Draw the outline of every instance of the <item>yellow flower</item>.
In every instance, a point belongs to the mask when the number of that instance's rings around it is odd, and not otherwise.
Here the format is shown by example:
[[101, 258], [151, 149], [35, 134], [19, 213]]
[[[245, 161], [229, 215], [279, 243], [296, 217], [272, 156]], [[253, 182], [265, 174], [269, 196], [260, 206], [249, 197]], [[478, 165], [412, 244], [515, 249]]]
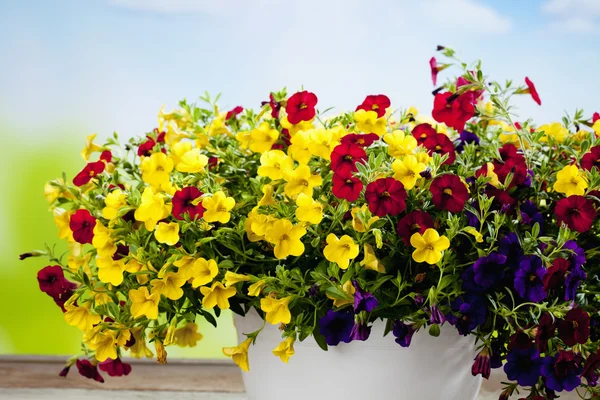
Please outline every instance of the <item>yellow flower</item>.
[[189, 141], [180, 141], [175, 143], [171, 146], [171, 150], [169, 154], [170, 157], [173, 161], [174, 165], [178, 165], [180, 162], [183, 155], [192, 150], [193, 144]]
[[279, 137], [279, 131], [275, 129], [271, 128], [268, 122], [262, 122], [259, 126], [251, 131], [250, 136], [250, 141], [249, 146], [250, 150], [254, 152], [263, 153], [270, 150]]
[[260, 200], [257, 205], [258, 207], [265, 206], [276, 205], [277, 203], [274, 198], [274, 190], [273, 186], [269, 184], [265, 184], [262, 188], [263, 196]]
[[216, 222], [225, 223], [229, 222], [231, 215], [229, 211], [235, 206], [235, 201], [233, 197], [227, 197], [223, 191], [219, 191], [211, 196], [205, 197], [202, 201], [202, 205], [205, 209], [203, 217], [207, 222]]
[[230, 357], [243, 371], [248, 372], [249, 370], [248, 349], [252, 342], [252, 338], [248, 338], [243, 342], [239, 345], [234, 347], [223, 347], [222, 351], [225, 356]]
[[228, 287], [240, 282], [245, 282], [250, 280], [250, 277], [246, 275], [242, 274], [235, 273], [230, 271], [226, 271], [224, 279], [225, 279], [225, 286]]
[[192, 287], [195, 288], [211, 283], [213, 279], [217, 276], [218, 272], [218, 266], [215, 260], [211, 259], [207, 260], [203, 258], [198, 258], [194, 263], [192, 269]]
[[171, 300], [176, 300], [180, 299], [183, 295], [183, 290], [180, 288], [185, 284], [186, 280], [181, 276], [173, 272], [167, 272], [162, 279], [155, 279], [150, 282], [152, 287], [151, 294], [157, 293], [166, 297]]
[[192, 257], [188, 256], [184, 256], [173, 263], [178, 269], [177, 273], [186, 281], [190, 279], [194, 275], [193, 265], [196, 260]]
[[412, 258], [417, 262], [426, 262], [432, 266], [441, 260], [443, 251], [449, 248], [450, 242], [446, 236], [440, 236], [436, 230], [431, 228], [428, 228], [423, 235], [417, 232], [412, 235], [410, 239], [410, 243], [415, 249], [412, 254]]
[[73, 271], [77, 272], [81, 266], [87, 275], [91, 275], [89, 268], [89, 263], [91, 259], [92, 253], [83, 253], [83, 245], [73, 241], [68, 243], [69, 250], [69, 254], [67, 263], [69, 268]]
[[100, 152], [104, 150], [104, 148], [94, 143], [93, 142], [97, 135], [98, 134], [93, 134], [86, 137], [85, 146], [81, 152], [81, 155], [83, 159], [87, 162], [89, 159], [92, 153], [96, 152]]
[[106, 207], [102, 209], [102, 214], [105, 219], [112, 220], [117, 218], [118, 210], [122, 207], [127, 204], [126, 199], [127, 195], [119, 189], [115, 189], [107, 195], [105, 199], [105, 203]]
[[419, 163], [414, 155], [407, 155], [401, 160], [396, 160], [392, 163], [391, 168], [395, 173], [393, 177], [401, 182], [404, 186], [404, 188], [408, 190], [413, 188], [420, 177], [420, 173], [426, 169], [425, 164]]
[[70, 218], [73, 213], [72, 211], [67, 211], [61, 208], [56, 208], [53, 210], [54, 220], [55, 223], [59, 229], [58, 236], [61, 239], [65, 239], [69, 241], [74, 241], [73, 234], [70, 228]]
[[261, 165], [258, 169], [257, 172], [259, 176], [268, 177], [272, 180], [282, 179], [285, 174], [293, 170], [294, 166], [294, 161], [281, 150], [271, 150], [263, 153], [260, 158]]
[[103, 287], [96, 287], [93, 291], [94, 302], [96, 306], [107, 304], [113, 302], [111, 298], [108, 294], [107, 288]]
[[584, 176], [581, 175], [576, 165], [567, 165], [562, 170], [557, 173], [557, 179], [553, 187], [555, 191], [565, 194], [568, 197], [573, 195], [577, 195], [581, 196], [585, 194], [585, 190], [588, 186]]
[[486, 176], [492, 180], [487, 183], [497, 188], [501, 185], [501, 183], [498, 176], [495, 172], [493, 163], [489, 162], [486, 165]]
[[236, 140], [238, 141], [240, 149], [248, 149], [250, 145], [252, 139], [251, 138], [251, 131], [239, 131], [236, 135]]
[[308, 147], [311, 139], [310, 136], [310, 131], [301, 131], [292, 136], [290, 140], [290, 145], [288, 148], [288, 153], [290, 157], [291, 157], [300, 164], [306, 164], [311, 160], [312, 154]]
[[295, 214], [298, 220], [304, 222], [308, 222], [312, 224], [319, 224], [323, 217], [323, 206], [320, 202], [313, 200], [311, 196], [309, 196], [304, 193], [300, 193], [296, 200], [296, 204], [298, 207], [295, 212]]
[[597, 135], [600, 135], [600, 119], [593, 124], [592, 128]]
[[[369, 230], [371, 225], [378, 220], [379, 220], [379, 216], [372, 216], [366, 204], [364, 204], [360, 207], [353, 207], [351, 211], [352, 221], [352, 226], [355, 231], [360, 232], [365, 232]], [[363, 220], [367, 220], [366, 225], [363, 222]]]
[[229, 131], [225, 125], [224, 122], [224, 118], [226, 114], [227, 113], [220, 113], [222, 114], [212, 120], [208, 128], [208, 132], [209, 136], [216, 136], [229, 133]]
[[322, 177], [316, 174], [312, 176], [310, 169], [307, 165], [301, 165], [286, 175], [285, 179], [287, 183], [284, 187], [284, 192], [288, 197], [293, 198], [299, 194], [303, 193], [311, 197], [313, 193], [313, 187], [322, 185]]
[[413, 153], [417, 146], [417, 142], [415, 138], [411, 135], [405, 134], [405, 132], [401, 130], [396, 130], [392, 132], [385, 134], [383, 138], [388, 145], [388, 152], [392, 157], [399, 158]]
[[200, 148], [195, 148], [188, 151], [182, 155], [175, 167], [176, 171], [187, 173], [197, 173], [204, 172], [204, 168], [208, 163], [208, 158], [205, 154], [200, 154]]
[[154, 342], [155, 346], [157, 363], [161, 364], [166, 364], [167, 362], [167, 353], [165, 348], [161, 340], [156, 339]]
[[377, 112], [373, 111], [366, 111], [361, 109], [354, 113], [354, 119], [355, 119], [357, 128], [363, 132], [368, 133], [374, 133], [380, 136], [386, 132], [386, 127], [387, 123], [385, 117], [377, 118]]
[[64, 318], [67, 324], [78, 327], [81, 331], [86, 331], [90, 330], [93, 326], [97, 324], [101, 321], [101, 317], [97, 314], [93, 314], [90, 310], [88, 306], [77, 306], [73, 304], [66, 303], [64, 307], [65, 309]]
[[200, 288], [200, 291], [204, 297], [202, 300], [202, 305], [206, 308], [213, 308], [217, 306], [221, 309], [230, 309], [230, 304], [228, 299], [236, 295], [236, 289], [233, 287], [225, 288], [221, 282], [214, 282], [210, 288], [204, 286]]
[[95, 356], [98, 361], [102, 362], [108, 359], [113, 359], [113, 360], [117, 358], [117, 345], [116, 332], [111, 330], [106, 330], [95, 335], [94, 339], [90, 348], [96, 351]]
[[173, 160], [165, 154], [161, 152], [157, 152], [148, 157], [144, 157], [140, 165], [142, 172], [142, 180], [147, 183], [153, 186], [160, 186], [170, 181], [170, 174], [173, 169]]
[[178, 328], [175, 332], [175, 342], [178, 346], [183, 347], [195, 347], [198, 341], [203, 340], [203, 335], [196, 331], [198, 328], [196, 323], [188, 322], [184, 327]]
[[304, 253], [305, 248], [300, 238], [306, 234], [306, 229], [303, 227], [298, 225], [294, 226], [288, 219], [282, 219], [275, 222], [271, 228], [266, 233], [266, 240], [273, 244], [274, 244], [274, 254], [277, 259], [284, 259], [290, 255], [299, 256]]
[[551, 137], [557, 142], [560, 143], [564, 142], [569, 133], [569, 132], [561, 123], [556, 122], [549, 124], [545, 124], [539, 127], [536, 131], [539, 132], [544, 131], [545, 136], [540, 138], [540, 142], [548, 142], [548, 138]]
[[170, 246], [174, 246], [179, 240], [179, 224], [175, 222], [170, 223], [160, 222], [158, 226], [154, 232], [155, 237], [158, 242], [166, 244]]
[[65, 187], [66, 185], [62, 178], [51, 181], [45, 183], [44, 188], [44, 197], [49, 203], [53, 203], [56, 199], [60, 198], [75, 199], [74, 195]]
[[93, 230], [94, 234], [92, 241], [92, 246], [96, 249], [99, 256], [104, 257], [111, 257], [117, 251], [117, 247], [114, 243], [111, 237], [111, 231], [100, 222], [100, 220], [97, 220]]
[[334, 131], [329, 129], [314, 129], [309, 131], [309, 136], [308, 149], [312, 155], [322, 158], [326, 160], [330, 160], [330, 156], [333, 150], [339, 143], [339, 141], [334, 139], [333, 135]]
[[134, 216], [137, 221], [145, 222], [145, 226], [148, 231], [153, 231], [157, 223], [168, 216], [171, 211], [171, 205], [165, 205], [165, 196], [161, 193], [155, 193], [151, 187], [146, 187], [142, 194], [140, 206], [136, 210]]
[[147, 346], [145, 338], [143, 337], [143, 333], [144, 329], [141, 327], [133, 328], [131, 332], [135, 341], [133, 345], [129, 348], [131, 356], [137, 358], [141, 358], [143, 355], [147, 358], [153, 358], [153, 353]]
[[336, 235], [331, 233], [326, 237], [327, 245], [324, 249], [324, 256], [329, 261], [337, 263], [340, 268], [344, 270], [348, 268], [350, 260], [358, 256], [359, 252], [359, 247], [350, 236], [344, 235], [338, 239]]
[[474, 227], [468, 226], [462, 229], [464, 231], [471, 235], [475, 238], [477, 243], [482, 243], [483, 241], [483, 237], [481, 233], [476, 229]]
[[365, 267], [365, 269], [369, 269], [377, 271], [381, 273], [386, 273], [385, 267], [377, 258], [373, 249], [371, 245], [365, 242], [364, 247], [364, 259], [360, 263], [360, 265]]
[[133, 318], [136, 319], [142, 316], [145, 316], [150, 319], [158, 319], [158, 304], [160, 300], [160, 294], [156, 293], [149, 294], [148, 287], [144, 286], [137, 289], [133, 289], [129, 291], [129, 297], [132, 302], [130, 311]]
[[347, 298], [343, 299], [336, 298], [331, 295], [326, 291], [326, 296], [333, 301], [333, 305], [336, 307], [341, 307], [347, 304], [353, 304], [354, 300], [354, 295], [356, 290], [351, 280], [347, 280], [342, 286], [342, 291], [348, 295]]
[[309, 121], [301, 121], [297, 124], [291, 124], [288, 120], [286, 116], [282, 118], [281, 117], [280, 122], [283, 128], [287, 129], [291, 136], [294, 137], [298, 133], [302, 131], [307, 131], [311, 129], [314, 129], [313, 120]]
[[101, 282], [105, 283], [109, 283], [115, 286], [119, 286], [123, 282], [124, 278], [123, 273], [125, 270], [125, 266], [124, 259], [117, 260], [113, 260], [112, 256], [101, 256], [96, 259], [96, 264], [98, 268], [98, 277]]
[[253, 284], [248, 287], [248, 295], [253, 297], [257, 297], [261, 294], [262, 290], [266, 285], [266, 281], [262, 280], [259, 280]]
[[295, 353], [293, 345], [295, 341], [294, 337], [289, 337], [283, 341], [275, 348], [272, 351], [273, 354], [278, 357], [285, 363], [287, 363], [290, 357], [294, 355]]
[[291, 314], [288, 307], [290, 302], [292, 298], [290, 296], [280, 299], [270, 298], [272, 297], [262, 298], [260, 301], [261, 310], [266, 313], [265, 318], [266, 321], [274, 325], [281, 324], [279, 323], [288, 324], [291, 320]]

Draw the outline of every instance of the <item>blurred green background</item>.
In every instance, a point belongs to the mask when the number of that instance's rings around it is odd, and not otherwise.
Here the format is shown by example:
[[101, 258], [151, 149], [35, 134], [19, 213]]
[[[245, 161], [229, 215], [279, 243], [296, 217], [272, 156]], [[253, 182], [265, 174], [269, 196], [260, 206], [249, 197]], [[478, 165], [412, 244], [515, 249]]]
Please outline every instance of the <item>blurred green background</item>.
[[[2, 273], [0, 292], [0, 354], [74, 355], [79, 353], [81, 333], [77, 328], [67, 325], [60, 310], [49, 297], [39, 290], [36, 275], [48, 262], [42, 258], [31, 258], [20, 262], [17, 255], [35, 249], [43, 249], [46, 242], [50, 245], [59, 242], [52, 214], [43, 195], [44, 182], [59, 177], [64, 170], [70, 180], [85, 164], [80, 154], [87, 133], [84, 129], [58, 127], [46, 129], [44, 135], [25, 135], [31, 140], [19, 140], [19, 128], [0, 124], [1, 141], [8, 145], [0, 160], [3, 193], [0, 197], [0, 216], [3, 228], [0, 234], [0, 266]], [[193, 348], [167, 347], [169, 357], [223, 358], [221, 347], [235, 344], [236, 339], [230, 312], [220, 317], [218, 330], [198, 318], [199, 330], [205, 337]], [[58, 254], [66, 250], [66, 243], [57, 244]], [[106, 135], [99, 134], [96, 142], [102, 143]]]

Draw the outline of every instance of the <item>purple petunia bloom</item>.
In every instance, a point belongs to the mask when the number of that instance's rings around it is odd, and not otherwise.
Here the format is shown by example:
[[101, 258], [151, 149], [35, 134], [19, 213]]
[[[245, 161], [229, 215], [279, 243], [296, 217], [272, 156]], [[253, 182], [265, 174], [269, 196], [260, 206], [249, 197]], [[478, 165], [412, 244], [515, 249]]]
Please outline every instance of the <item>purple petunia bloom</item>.
[[461, 314], [461, 316], [457, 318], [451, 318], [447, 317], [448, 322], [456, 327], [460, 334], [467, 335], [478, 326], [484, 323], [487, 317], [487, 308], [485, 298], [476, 294], [466, 294], [455, 299], [451, 305], [453, 311]]
[[540, 233], [544, 232], [543, 231], [544, 223], [544, 219], [542, 215], [536, 205], [532, 201], [528, 200], [520, 204], [520, 211], [522, 222], [523, 224], [532, 226], [536, 223], [538, 223], [540, 228]]
[[350, 339], [353, 340], [365, 341], [369, 338], [371, 331], [371, 327], [366, 324], [361, 324], [357, 322], [355, 322], [352, 328], [350, 335]]
[[462, 153], [464, 150], [465, 145], [468, 144], [475, 143], [473, 144], [479, 145], [480, 141], [479, 137], [474, 133], [465, 130], [461, 132], [458, 145], [456, 147], [456, 151], [460, 153]]
[[580, 355], [576, 354], [571, 351], [562, 351], [554, 356], [547, 356], [542, 360], [541, 373], [545, 378], [545, 383], [548, 388], [555, 391], [560, 392], [564, 390], [568, 392], [573, 390], [581, 384], [581, 380], [580, 375], [583, 371], [581, 364], [582, 359]]
[[502, 362], [502, 352], [504, 348], [503, 343], [499, 340], [491, 340], [491, 346], [490, 365], [492, 369], [496, 369], [502, 367], [503, 363]]
[[504, 370], [507, 376], [511, 380], [516, 380], [520, 386], [532, 386], [536, 384], [541, 374], [541, 361], [538, 350], [533, 346], [528, 349], [514, 349], [507, 354], [507, 361], [504, 366]]
[[354, 301], [354, 309], [355, 313], [362, 311], [370, 312], [378, 306], [378, 301], [374, 295], [366, 291], [362, 290], [356, 281], [352, 281], [355, 288]]
[[499, 243], [499, 252], [507, 257], [506, 261], [506, 265], [514, 269], [518, 268], [520, 260], [520, 258], [524, 255], [521, 245], [517, 236], [514, 232], [510, 232], [501, 239]]
[[574, 240], [570, 240], [565, 243], [562, 248], [566, 250], [571, 250], [569, 253], [568, 259], [571, 263], [573, 267], [581, 267], [586, 262], [585, 251], [580, 247], [577, 244]]
[[546, 298], [547, 294], [544, 289], [543, 279], [547, 271], [539, 257], [535, 256], [524, 256], [521, 260], [519, 268], [515, 274], [514, 283], [514, 287], [517, 292], [525, 301], [538, 302]]
[[464, 292], [469, 293], [482, 294], [486, 291], [482, 287], [476, 284], [474, 280], [474, 275], [473, 266], [471, 266], [464, 270], [461, 276], [462, 284], [462, 288]]
[[565, 300], [575, 300], [576, 292], [582, 281], [588, 277], [586, 273], [580, 266], [575, 266], [566, 277], [565, 282], [566, 289], [565, 292]]
[[394, 321], [392, 333], [396, 337], [395, 342], [399, 344], [400, 346], [405, 347], [409, 347], [413, 336], [416, 331], [413, 325], [406, 324], [401, 321]]
[[[476, 228], [476, 229], [480, 229], [480, 222], [476, 214], [474, 214], [467, 210], [463, 211], [467, 219], [467, 225]], [[477, 201], [474, 201], [472, 205], [475, 210], [479, 210], [479, 205]]]
[[492, 252], [487, 256], [479, 258], [473, 265], [474, 281], [476, 284], [487, 290], [493, 287], [504, 278], [504, 267], [507, 257], [504, 255], [496, 252]]
[[442, 313], [437, 305], [433, 305], [432, 307], [431, 305], [430, 316], [430, 323], [433, 324], [443, 324], [446, 320], [446, 319], [443, 313]]
[[354, 325], [354, 315], [350, 312], [329, 310], [326, 315], [319, 319], [319, 331], [325, 338], [326, 343], [331, 346], [337, 345], [341, 342], [348, 343], [352, 340], [350, 335]]

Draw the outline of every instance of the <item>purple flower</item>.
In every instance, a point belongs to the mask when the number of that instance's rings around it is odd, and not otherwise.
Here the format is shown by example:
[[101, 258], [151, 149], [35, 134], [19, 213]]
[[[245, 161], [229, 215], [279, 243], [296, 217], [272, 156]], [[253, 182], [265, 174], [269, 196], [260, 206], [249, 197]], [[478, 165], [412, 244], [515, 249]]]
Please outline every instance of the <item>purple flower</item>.
[[528, 349], [523, 350], [519, 349], [514, 349], [509, 352], [506, 357], [507, 361], [504, 366], [504, 370], [507, 376], [511, 380], [516, 380], [520, 386], [532, 386], [536, 384], [540, 375], [541, 361], [538, 350], [533, 346]]
[[575, 266], [566, 277], [565, 282], [566, 289], [565, 294], [565, 300], [575, 300], [576, 292], [582, 281], [588, 277], [586, 273], [580, 266]]
[[514, 232], [510, 232], [501, 239], [499, 243], [499, 252], [507, 257], [506, 261], [506, 265], [514, 269], [518, 268], [520, 259], [524, 254], [517, 236]]
[[443, 324], [446, 320], [445, 316], [444, 315], [440, 310], [438, 306], [434, 304], [431, 308], [430, 313], [430, 323], [433, 324]]
[[80, 375], [81, 375], [87, 378], [92, 379], [100, 383], [104, 383], [104, 379], [99, 373], [96, 365], [93, 365], [89, 360], [85, 359], [78, 359], [76, 362], [76, 366]]
[[479, 258], [473, 266], [474, 280], [475, 283], [485, 289], [490, 289], [504, 278], [504, 267], [507, 257], [504, 255], [496, 252], [492, 252], [487, 256]]
[[481, 351], [476, 357], [472, 366], [472, 372], [471, 370], [473, 376], [481, 375], [483, 378], [488, 379], [491, 373], [490, 357], [488, 347], [484, 347]]
[[326, 315], [319, 319], [319, 331], [325, 338], [326, 343], [331, 346], [337, 345], [341, 342], [348, 343], [351, 341], [350, 335], [354, 325], [354, 315], [350, 312], [329, 310]]
[[464, 292], [469, 293], [483, 294], [486, 291], [482, 287], [476, 284], [474, 280], [474, 275], [473, 266], [471, 266], [464, 270], [461, 276], [462, 284], [462, 288]]
[[59, 376], [62, 377], [67, 377], [68, 374], [71, 367], [71, 365], [67, 365], [60, 371]]
[[350, 335], [350, 339], [353, 340], [358, 340], [363, 341], [367, 340], [371, 332], [371, 327], [366, 324], [361, 324], [357, 322], [355, 322], [352, 328]]
[[413, 325], [406, 324], [401, 321], [394, 321], [392, 333], [396, 337], [395, 342], [399, 344], [400, 346], [405, 347], [409, 347], [413, 336], [416, 331]]
[[320, 287], [316, 284], [314, 284], [308, 289], [308, 293], [309, 297], [316, 297], [318, 293], [318, 288]]
[[562, 351], [554, 356], [547, 356], [542, 360], [541, 373], [545, 378], [546, 386], [550, 389], [559, 392], [564, 390], [568, 392], [573, 390], [581, 384], [581, 380], [580, 375], [583, 370], [581, 363], [582, 359], [580, 355], [576, 354], [571, 351]]
[[580, 247], [577, 244], [574, 240], [570, 240], [563, 245], [562, 249], [569, 250], [569, 254], [568, 259], [571, 263], [573, 267], [581, 267], [586, 262], [585, 251]]
[[378, 306], [378, 301], [374, 295], [366, 291], [362, 290], [356, 281], [352, 281], [355, 288], [354, 301], [354, 309], [355, 313], [362, 311], [370, 312]]
[[527, 200], [520, 205], [520, 211], [523, 224], [532, 226], [536, 223], [538, 223], [540, 228], [540, 234], [543, 230], [544, 224], [544, 219], [542, 215], [537, 208], [534, 203], [529, 200]]
[[514, 283], [514, 287], [517, 292], [525, 301], [538, 302], [546, 298], [547, 294], [544, 289], [543, 279], [546, 274], [546, 270], [540, 258], [536, 256], [524, 256], [521, 261], [518, 269], [515, 274]]
[[479, 145], [480, 141], [479, 137], [475, 134], [471, 132], [467, 131], [462, 131], [459, 138], [459, 142], [457, 146], [456, 147], [456, 151], [460, 153], [464, 151], [464, 146], [467, 144], [473, 143], [477, 145]]
[[486, 299], [479, 295], [468, 293], [455, 299], [452, 303], [452, 310], [460, 314], [460, 318], [448, 318], [448, 322], [455, 325], [460, 334], [467, 335], [478, 326], [484, 323], [487, 317], [487, 312]]
[[496, 369], [502, 367], [503, 363], [502, 362], [502, 352], [504, 347], [502, 342], [499, 340], [492, 340], [491, 345], [491, 349], [490, 364], [492, 369]]
[[415, 294], [414, 300], [415, 304], [420, 307], [424, 304], [425, 299], [422, 295], [418, 294], [416, 296]]
[[[467, 210], [463, 211], [467, 219], [467, 225], [475, 228], [478, 229], [480, 228], [480, 222], [476, 214], [474, 214]], [[477, 201], [476, 201], [474, 202], [473, 202], [472, 206], [475, 210], [479, 210], [479, 205]]]

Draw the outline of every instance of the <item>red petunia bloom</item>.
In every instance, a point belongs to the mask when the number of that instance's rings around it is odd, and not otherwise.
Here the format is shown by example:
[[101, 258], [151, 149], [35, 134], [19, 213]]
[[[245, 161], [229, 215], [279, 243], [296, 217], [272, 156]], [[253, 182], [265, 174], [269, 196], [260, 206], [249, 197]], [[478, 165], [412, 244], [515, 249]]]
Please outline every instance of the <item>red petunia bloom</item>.
[[[497, 174], [499, 181], [504, 184], [509, 173], [512, 174], [512, 179], [510, 185], [510, 187], [521, 185], [526, 182], [528, 172], [525, 158], [524, 157], [513, 144], [508, 143], [502, 146], [499, 151], [502, 160], [496, 160], [492, 163], [494, 167], [494, 173]], [[487, 164], [480, 169], [487, 175]]]
[[316, 94], [306, 91], [298, 92], [291, 96], [287, 101], [286, 110], [288, 121], [292, 124], [297, 124], [303, 121], [309, 121], [313, 119], [316, 113], [315, 108], [318, 100]]
[[535, 340], [538, 350], [540, 353], [548, 351], [548, 341], [555, 337], [555, 324], [551, 315], [546, 312], [541, 316], [536, 332]]
[[189, 187], [185, 187], [175, 193], [172, 200], [173, 209], [172, 213], [174, 217], [180, 220], [184, 220], [184, 214], [188, 214], [191, 220], [198, 218], [202, 218], [205, 210], [200, 201], [196, 206], [192, 203], [204, 194], [196, 187], [191, 186]]
[[488, 198], [494, 197], [492, 205], [494, 210], [501, 210], [503, 213], [508, 214], [512, 213], [513, 210], [517, 203], [517, 200], [511, 196], [509, 192], [505, 190], [496, 188], [490, 185], [486, 188], [485, 192]]
[[101, 161], [96, 161], [98, 162], [93, 162], [89, 163], [84, 167], [82, 171], [77, 174], [73, 180], [74, 185], [78, 186], [82, 186], [90, 182], [92, 178], [104, 172], [105, 167], [105, 163]]
[[568, 346], [573, 346], [577, 344], [585, 344], [589, 338], [590, 332], [590, 319], [589, 314], [580, 308], [575, 308], [567, 312], [564, 319], [558, 321], [558, 334], [561, 340]]
[[388, 107], [392, 104], [390, 100], [386, 95], [380, 94], [378, 95], [370, 95], [366, 97], [362, 104], [358, 105], [355, 111], [362, 110], [369, 111], [373, 111], [377, 112], [377, 117], [380, 118], [384, 116]]
[[528, 88], [528, 91], [535, 102], [539, 105], [542, 105], [541, 100], [534, 84], [528, 77], [525, 77], [525, 82]]
[[457, 175], [450, 174], [447, 174], [436, 177], [432, 182], [430, 188], [433, 202], [436, 208], [449, 211], [453, 213], [459, 212], [463, 210], [466, 202], [470, 196], [467, 188]]
[[210, 170], [216, 168], [219, 162], [219, 161], [218, 157], [214, 157], [214, 156], [208, 158], [208, 162], [207, 165]]
[[419, 233], [423, 234], [428, 228], [434, 228], [433, 218], [427, 212], [416, 210], [409, 213], [400, 219], [397, 225], [397, 232], [407, 246], [410, 245], [410, 238], [415, 233]]
[[590, 149], [590, 151], [583, 156], [581, 160], [581, 167], [586, 170], [591, 171], [595, 167], [600, 169], [600, 146], [595, 146]]
[[437, 83], [437, 76], [439, 72], [438, 66], [437, 65], [437, 61], [435, 57], [432, 57], [429, 62], [431, 71], [431, 76], [434, 87]]
[[45, 293], [54, 298], [58, 297], [68, 289], [72, 287], [72, 283], [65, 278], [62, 267], [56, 265], [54, 266], [47, 266], [40, 270], [37, 275], [37, 279], [39, 284], [40, 290]]
[[148, 136], [146, 141], [140, 144], [138, 148], [137, 153], [139, 157], [146, 156], [150, 156], [152, 153], [153, 148], [157, 145], [156, 144], [155, 140]]
[[332, 180], [333, 185], [332, 192], [336, 197], [341, 199], [345, 199], [350, 202], [356, 201], [360, 196], [360, 194], [364, 186], [361, 180], [355, 177], [349, 176], [345, 177], [335, 174], [334, 173]]
[[166, 137], [166, 133], [165, 131], [159, 132], [157, 127], [156, 129], [155, 127], [154, 131], [157, 135], [157, 140], [156, 138], [157, 143], [165, 143]]
[[87, 243], [91, 244], [94, 236], [94, 232], [93, 231], [96, 224], [96, 219], [92, 216], [88, 210], [82, 209], [78, 209], [70, 218], [70, 228], [73, 233], [73, 237], [78, 243], [83, 244]]
[[275, 100], [273, 93], [270, 93], [268, 102], [262, 102], [261, 105], [262, 106], [266, 104], [269, 104], [271, 108], [271, 116], [276, 119], [278, 119], [280, 114], [281, 104]]
[[244, 111], [244, 108], [240, 106], [237, 106], [232, 109], [233, 110], [228, 111], [225, 117], [225, 121], [229, 121], [230, 119], [235, 117]]
[[596, 112], [593, 115], [592, 119], [592, 123], [594, 123], [599, 120], [600, 120], [600, 113]]
[[122, 362], [120, 358], [114, 360], [108, 359], [98, 365], [99, 369], [103, 371], [108, 373], [109, 376], [114, 377], [125, 376], [129, 374], [132, 369], [130, 364]]
[[556, 258], [553, 262], [552, 266], [547, 269], [547, 272], [543, 279], [544, 291], [548, 292], [559, 287], [563, 285], [565, 281], [565, 277], [568, 271], [570, 266], [570, 262], [563, 258]]
[[112, 161], [112, 153], [108, 150], [106, 150], [102, 152], [99, 159], [104, 162], [109, 163]]
[[564, 223], [571, 229], [581, 233], [587, 232], [591, 227], [596, 217], [596, 212], [591, 201], [582, 196], [573, 195], [558, 201], [555, 207], [555, 213], [559, 224]]
[[104, 379], [98, 372], [97, 366], [93, 365], [90, 361], [86, 359], [79, 360], [79, 358], [76, 362], [76, 366], [80, 375], [81, 375], [87, 378], [92, 379], [100, 383], [104, 383]]
[[596, 386], [597, 384], [598, 378], [600, 378], [596, 372], [600, 367], [600, 350], [595, 353], [591, 353], [586, 360], [581, 376], [585, 378], [590, 386]]
[[423, 146], [427, 149], [429, 155], [436, 153], [441, 155], [448, 154], [448, 159], [442, 164], [446, 165], [450, 165], [456, 160], [456, 155], [454, 145], [452, 141], [445, 134], [439, 133], [434, 134], [436, 135], [431, 135], [423, 142]]
[[448, 126], [453, 128], [458, 131], [462, 131], [467, 121], [474, 116], [475, 112], [474, 101], [475, 103], [475, 94], [470, 91], [458, 96], [449, 92], [435, 94], [434, 107], [432, 113], [433, 118], [439, 122], [444, 123]]
[[375, 141], [379, 139], [378, 135], [374, 133], [370, 133], [368, 134], [349, 134], [344, 136], [341, 140], [341, 144], [352, 144], [357, 145], [363, 147], [368, 147]]
[[365, 150], [360, 146], [352, 144], [341, 144], [336, 146], [331, 154], [331, 162], [330, 166], [335, 174], [341, 177], [347, 177], [351, 176], [353, 172], [359, 171], [355, 164], [358, 162], [364, 162], [367, 158]]
[[417, 140], [418, 144], [423, 144], [428, 138], [437, 134], [437, 132], [430, 124], [426, 123], [421, 123], [413, 128], [411, 133], [413, 137]]
[[391, 177], [389, 178], [382, 178], [368, 184], [365, 193], [365, 198], [372, 214], [381, 217], [388, 215], [395, 216], [405, 211], [407, 194], [403, 184], [399, 181]]

